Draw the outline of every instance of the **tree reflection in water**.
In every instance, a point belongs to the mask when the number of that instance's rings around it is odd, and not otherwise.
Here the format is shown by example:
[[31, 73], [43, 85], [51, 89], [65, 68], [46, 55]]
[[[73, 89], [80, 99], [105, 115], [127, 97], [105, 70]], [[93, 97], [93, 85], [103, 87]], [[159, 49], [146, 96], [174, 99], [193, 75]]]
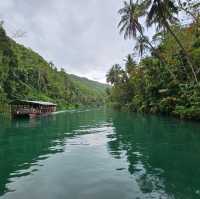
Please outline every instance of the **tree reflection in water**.
[[76, 137], [76, 133], [75, 131], [84, 125], [89, 126], [93, 126], [97, 124], [102, 121], [105, 117], [105, 113], [100, 111], [78, 111], [74, 112], [72, 111], [56, 115], [52, 115], [47, 117], [37, 118], [29, 120], [11, 120], [6, 118], [0, 117], [0, 185], [0, 196], [5, 194], [6, 192], [13, 191], [8, 189], [7, 186], [14, 179], [23, 176], [27, 176], [37, 171], [37, 169], [32, 169], [32, 166], [42, 166], [40, 162], [46, 159], [56, 153], [62, 153], [65, 149], [65, 145], [66, 139]]
[[112, 114], [114, 133], [108, 137], [113, 139], [109, 141], [108, 145], [110, 152], [115, 158], [126, 158], [129, 165], [128, 169], [131, 175], [133, 175], [141, 191], [149, 198], [175, 198], [188, 199], [199, 198], [200, 180], [200, 160], [199, 156], [200, 152], [200, 138], [199, 129], [200, 125], [196, 123], [184, 122], [179, 121], [165, 117], [145, 116], [137, 114], [118, 113]]
[[[0, 119], [0, 194], [5, 196], [7, 191], [13, 191], [14, 187], [11, 182], [16, 182], [23, 176], [41, 173], [41, 168], [45, 168], [45, 162], [56, 156], [57, 153], [65, 153], [67, 147], [71, 144], [79, 145], [79, 137], [86, 135], [93, 147], [88, 146], [88, 150], [76, 155], [83, 156], [85, 161], [90, 160], [90, 154], [96, 150], [97, 154], [93, 155], [92, 161], [95, 161], [96, 169], [92, 164], [80, 171], [78, 166], [73, 164], [65, 169], [70, 169], [85, 177], [84, 169], [89, 169], [87, 178], [80, 182], [80, 178], [72, 182], [81, 188], [87, 180], [101, 180], [102, 176], [104, 181], [99, 181], [96, 191], [108, 187], [113, 190], [112, 194], [123, 194], [131, 199], [133, 193], [142, 198], [157, 198], [195, 199], [200, 197], [200, 160], [199, 156], [200, 152], [200, 138], [199, 129], [200, 125], [197, 123], [181, 122], [173, 119], [151, 116], [145, 116], [134, 114], [100, 111], [92, 110], [94, 111], [76, 112], [71, 112], [60, 114], [50, 117], [26, 121], [13, 121]], [[118, 183], [123, 185], [123, 181], [127, 183], [118, 191]], [[102, 158], [107, 160], [107, 162], [102, 162]], [[56, 182], [61, 182], [59, 176]], [[81, 145], [89, 144], [84, 141]], [[105, 197], [105, 190], [101, 192]], [[89, 191], [92, 186], [86, 187]], [[127, 164], [129, 172], [126, 172]], [[61, 173], [65, 171], [63, 166]], [[93, 172], [89, 172], [91, 168]], [[67, 180], [65, 183], [69, 185]], [[60, 184], [56, 184], [57, 188]]]

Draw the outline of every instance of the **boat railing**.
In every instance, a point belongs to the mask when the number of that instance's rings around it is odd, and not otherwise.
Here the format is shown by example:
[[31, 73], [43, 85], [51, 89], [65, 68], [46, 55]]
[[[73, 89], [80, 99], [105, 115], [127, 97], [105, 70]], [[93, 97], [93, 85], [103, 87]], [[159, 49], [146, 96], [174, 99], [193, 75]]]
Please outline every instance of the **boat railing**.
[[38, 114], [43, 113], [52, 112], [55, 110], [51, 108], [43, 108], [39, 109], [33, 108], [17, 108], [11, 111], [16, 114], [31, 114], [29, 113]]

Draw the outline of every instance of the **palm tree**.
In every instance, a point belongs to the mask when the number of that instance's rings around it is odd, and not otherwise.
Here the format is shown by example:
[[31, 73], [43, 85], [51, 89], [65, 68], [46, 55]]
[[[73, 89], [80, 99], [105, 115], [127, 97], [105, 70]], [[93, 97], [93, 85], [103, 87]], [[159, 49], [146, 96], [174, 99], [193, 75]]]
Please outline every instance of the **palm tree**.
[[118, 26], [120, 29], [120, 33], [123, 33], [124, 35], [124, 39], [135, 39], [137, 35], [137, 33], [142, 34], [140, 35], [144, 36], [143, 32], [143, 28], [138, 19], [144, 15], [145, 15], [145, 8], [144, 4], [138, 4], [138, 2], [134, 3], [130, 0], [128, 4], [125, 0], [124, 5], [125, 6], [118, 11], [121, 16], [121, 19], [118, 25]]
[[125, 68], [128, 75], [131, 75], [137, 66], [136, 62], [134, 61], [132, 55], [129, 54], [126, 58], [125, 61]]
[[[173, 15], [178, 14], [178, 10], [176, 6], [174, 4], [172, 0], [152, 0], [149, 11], [147, 15], [147, 21], [146, 19], [147, 25], [147, 26], [151, 26], [153, 24], [157, 24], [157, 29], [167, 29], [169, 33], [173, 36], [175, 40], [183, 52], [191, 69], [196, 83], [198, 83], [198, 81], [192, 62], [187, 52], [181, 42], [172, 29], [170, 25], [175, 23], [178, 21], [176, 17]], [[148, 6], [145, 8], [148, 9]]]
[[113, 85], [118, 84], [122, 82], [123, 75], [123, 71], [120, 65], [118, 64], [114, 64], [116, 65], [113, 65], [111, 69], [109, 71], [106, 76], [106, 80], [107, 82], [112, 84]]
[[138, 51], [140, 57], [142, 57], [145, 52], [149, 49], [149, 46], [146, 41], [148, 40], [148, 38], [144, 38], [144, 37], [140, 35], [140, 37], [139, 35], [136, 39], [136, 44], [134, 48], [137, 52]]
[[[146, 51], [150, 48], [149, 47], [146, 42], [146, 39], [148, 39], [148, 38], [144, 39], [143, 37], [137, 37], [137, 42], [135, 47], [136, 48], [134, 49], [139, 51], [139, 55], [142, 57], [145, 52]], [[165, 58], [161, 58], [160, 54], [158, 53], [157, 49], [154, 50], [153, 48], [152, 54], [153, 52], [154, 56], [158, 58], [164, 67], [165, 69], [171, 76], [174, 80], [178, 80], [177, 79], [175, 75], [172, 71], [168, 65], [167, 60], [166, 62]]]
[[161, 62], [161, 63], [165, 63], [164, 59], [161, 57], [159, 53], [151, 43], [148, 38], [144, 35], [143, 30], [143, 28], [139, 21], [139, 18], [145, 15], [145, 10], [149, 5], [149, 1], [144, 1], [140, 4], [137, 3], [139, 2], [134, 3], [130, 0], [128, 4], [125, 0], [124, 5], [124, 7], [119, 10], [119, 14], [121, 15], [121, 19], [118, 25], [118, 26], [120, 29], [120, 33], [124, 33], [124, 38], [127, 39], [132, 39], [130, 38], [136, 39], [137, 37], [137, 33], [139, 33], [139, 36], [143, 42], [143, 44], [146, 43], [146, 45], [144, 46], [148, 46], [148, 48], [152, 50], [152, 51], [155, 55]]

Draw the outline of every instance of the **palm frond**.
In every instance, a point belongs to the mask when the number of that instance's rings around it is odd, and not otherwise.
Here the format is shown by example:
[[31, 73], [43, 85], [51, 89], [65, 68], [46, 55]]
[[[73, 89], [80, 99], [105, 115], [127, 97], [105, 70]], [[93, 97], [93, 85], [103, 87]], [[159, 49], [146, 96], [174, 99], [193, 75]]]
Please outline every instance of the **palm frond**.
[[118, 12], [121, 16], [121, 19], [118, 25], [118, 27], [120, 30], [121, 35], [123, 32], [124, 36], [124, 39], [128, 39], [135, 38], [137, 34], [138, 30], [140, 33], [144, 30], [143, 29], [139, 21], [139, 18], [145, 14], [145, 13], [144, 9], [142, 9], [144, 6], [145, 5], [141, 6], [138, 4], [132, 2], [134, 1], [130, 0], [128, 4], [126, 0], [124, 3], [124, 7], [119, 10]]
[[140, 36], [136, 38], [136, 44], [134, 49], [137, 51], [138, 51], [140, 57], [142, 57], [144, 54], [149, 48], [148, 43], [147, 45], [148, 37], [144, 36]]

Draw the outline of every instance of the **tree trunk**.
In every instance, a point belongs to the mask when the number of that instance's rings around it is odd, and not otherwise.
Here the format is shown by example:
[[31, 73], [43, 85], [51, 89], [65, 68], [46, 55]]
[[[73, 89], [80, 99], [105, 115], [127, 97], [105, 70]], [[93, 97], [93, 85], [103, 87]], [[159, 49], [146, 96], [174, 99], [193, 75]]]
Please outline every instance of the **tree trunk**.
[[186, 57], [187, 62], [191, 69], [196, 83], [198, 84], [198, 80], [194, 69], [193, 65], [187, 52], [182, 44], [176, 35], [172, 30], [170, 27], [170, 26], [164, 18], [163, 16], [164, 24], [165, 25], [167, 29], [171, 34], [174, 38], [175, 40], [178, 44], [182, 50]]
[[[164, 66], [168, 64], [167, 63], [160, 55], [151, 43], [152, 42], [149, 42], [148, 38], [147, 40], [142, 31], [139, 31], [141, 35], [146, 41], [154, 53], [155, 55], [160, 61]], [[176, 79], [176, 77], [172, 71], [167, 67], [166, 68], [166, 69], [170, 74], [175, 81]]]

